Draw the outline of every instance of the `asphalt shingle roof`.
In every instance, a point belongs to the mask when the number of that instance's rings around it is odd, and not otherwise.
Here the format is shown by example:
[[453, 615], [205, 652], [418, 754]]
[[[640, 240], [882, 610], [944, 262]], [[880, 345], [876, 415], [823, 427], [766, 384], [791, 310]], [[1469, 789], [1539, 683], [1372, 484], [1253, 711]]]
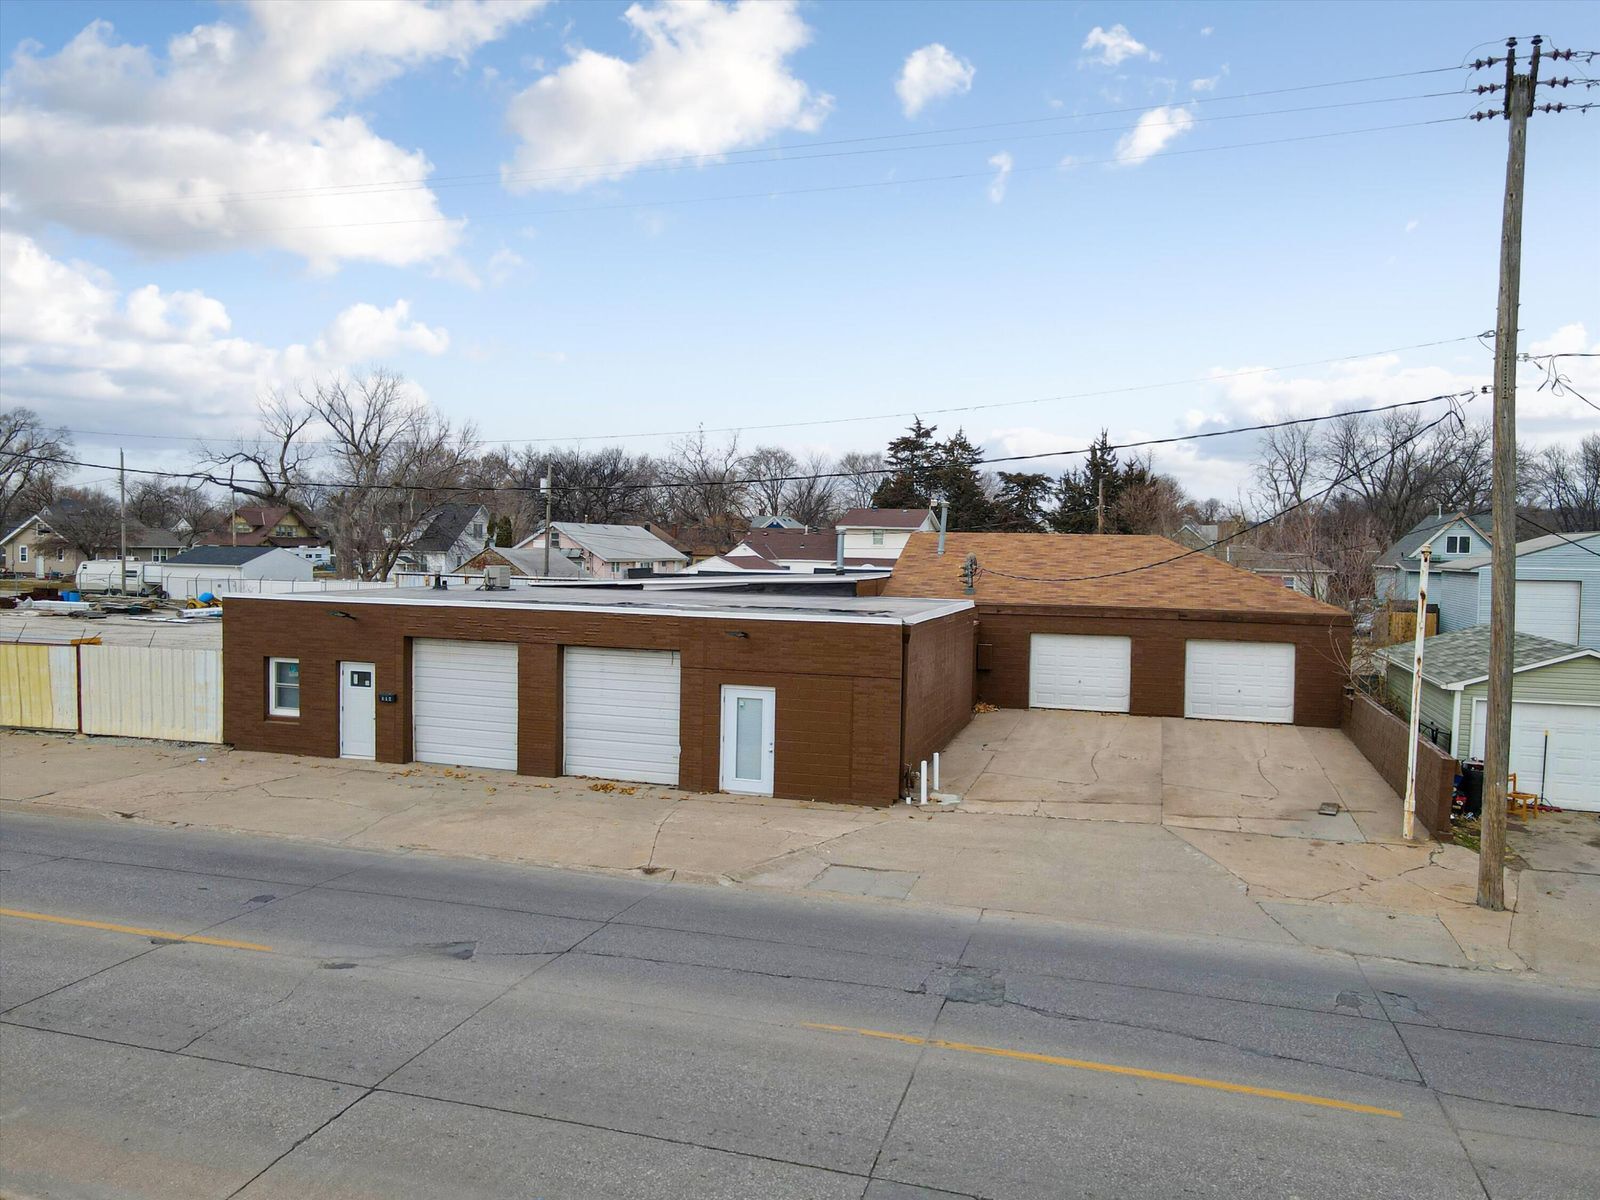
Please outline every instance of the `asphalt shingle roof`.
[[884, 595], [964, 597], [960, 573], [968, 553], [978, 560], [979, 576], [973, 598], [977, 603], [1168, 610], [1208, 610], [1246, 613], [1309, 615], [1349, 619], [1345, 611], [1159, 536], [974, 533], [948, 533], [944, 556], [938, 555], [938, 533], [913, 533], [896, 564]]
[[480, 510], [480, 505], [463, 502], [453, 502], [440, 505], [430, 517], [427, 525], [420, 536], [416, 538], [411, 548], [421, 552], [443, 552], [451, 549], [462, 536], [468, 525]]
[[184, 566], [192, 565], [213, 566], [239, 566], [274, 551], [275, 547], [265, 546], [196, 546], [167, 560], [167, 565]]
[[1487, 535], [1492, 526], [1492, 514], [1485, 512], [1470, 513], [1452, 512], [1422, 520], [1413, 527], [1378, 558], [1376, 566], [1406, 566], [1415, 567], [1419, 562], [1417, 555], [1424, 542], [1447, 526], [1463, 519], [1469, 521]]
[[[1518, 557], [1567, 544], [1585, 544], [1596, 538], [1600, 538], [1600, 531], [1587, 531], [1563, 534], [1550, 534], [1518, 542], [1513, 553]], [[1445, 570], [1468, 571], [1479, 570], [1492, 564], [1492, 554], [1483, 554], [1453, 560], [1439, 565], [1438, 569]]]
[[843, 514], [835, 523], [836, 528], [918, 529], [931, 516], [931, 510], [924, 508], [854, 508]]
[[[1422, 676], [1424, 680], [1441, 687], [1483, 678], [1488, 674], [1490, 625], [1484, 625], [1425, 638]], [[1513, 641], [1513, 669], [1517, 670], [1580, 652], [1581, 647], [1525, 633], [1515, 633]], [[1410, 672], [1414, 644], [1405, 642], [1383, 648], [1377, 653]]]

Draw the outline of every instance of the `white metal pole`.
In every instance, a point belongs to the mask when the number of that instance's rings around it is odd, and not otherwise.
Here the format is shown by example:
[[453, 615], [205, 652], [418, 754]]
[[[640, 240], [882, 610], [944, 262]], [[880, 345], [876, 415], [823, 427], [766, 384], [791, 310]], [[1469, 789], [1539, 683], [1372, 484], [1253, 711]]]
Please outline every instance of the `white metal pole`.
[[932, 760], [933, 782], [933, 788], [936, 792], [941, 789], [940, 772], [940, 752], [935, 751]]
[[928, 762], [924, 760], [920, 763], [919, 780], [919, 788], [920, 794], [919, 803], [924, 806], [928, 804]]
[[1424, 545], [1420, 552], [1421, 565], [1418, 589], [1410, 707], [1409, 712], [1409, 734], [1403, 829], [1403, 837], [1408, 840], [1414, 838], [1416, 802], [1416, 782], [1422, 676], [1426, 630], [1427, 585], [1432, 546]]

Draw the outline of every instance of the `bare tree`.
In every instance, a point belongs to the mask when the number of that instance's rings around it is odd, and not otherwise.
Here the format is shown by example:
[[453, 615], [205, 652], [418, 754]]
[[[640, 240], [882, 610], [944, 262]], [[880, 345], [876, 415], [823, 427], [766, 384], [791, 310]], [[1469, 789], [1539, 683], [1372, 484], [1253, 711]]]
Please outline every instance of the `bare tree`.
[[318, 394], [307, 397], [303, 389], [293, 394], [278, 389], [259, 398], [256, 406], [261, 435], [256, 438], [242, 438], [225, 447], [202, 447], [201, 460], [217, 469], [216, 477], [227, 481], [232, 492], [254, 499], [264, 506], [293, 506], [310, 481], [311, 470], [319, 448], [306, 433], [318, 418]]
[[101, 491], [76, 488], [60, 488], [49, 506], [47, 524], [56, 544], [72, 550], [83, 557], [92, 558], [114, 554], [119, 546], [120, 516], [118, 503]]
[[819, 453], [813, 453], [797, 466], [800, 477], [790, 485], [786, 503], [789, 516], [811, 529], [828, 528], [840, 511], [840, 481], [831, 474], [835, 469], [827, 457]]
[[780, 447], [760, 446], [745, 456], [739, 467], [745, 477], [754, 481], [750, 486], [751, 497], [760, 505], [764, 514], [776, 516], [785, 514], [792, 489], [793, 477], [799, 472], [799, 464], [792, 453]]
[[1534, 502], [1550, 512], [1560, 532], [1576, 532], [1600, 529], [1600, 434], [1588, 434], [1576, 446], [1559, 444], [1549, 446], [1532, 459], [1526, 474]]
[[701, 432], [676, 441], [669, 456], [660, 462], [658, 474], [663, 496], [662, 506], [672, 525], [723, 550], [730, 549], [747, 529], [748, 516], [745, 508], [750, 493], [741, 473], [742, 459], [736, 437], [716, 446]]
[[1313, 491], [1323, 463], [1313, 425], [1306, 424], [1282, 427], [1266, 431], [1260, 439], [1254, 473], [1257, 503], [1266, 513], [1277, 512], [1302, 501]]
[[30, 408], [14, 407], [0, 411], [0, 535], [4, 534], [49, 502], [55, 484], [66, 468], [56, 460], [70, 455], [72, 444], [70, 436], [64, 428], [49, 428]]
[[886, 477], [884, 456], [880, 451], [866, 452], [851, 451], [841, 456], [835, 469], [842, 474], [838, 484], [839, 502], [842, 507], [855, 508], [871, 506], [873, 494]]
[[310, 401], [316, 416], [331, 432], [327, 458], [338, 481], [323, 488], [340, 568], [366, 579], [386, 579], [402, 554], [413, 545], [440, 504], [463, 494], [474, 432], [468, 427], [457, 429], [410, 394], [401, 376], [379, 369], [353, 379], [335, 378], [318, 384]]

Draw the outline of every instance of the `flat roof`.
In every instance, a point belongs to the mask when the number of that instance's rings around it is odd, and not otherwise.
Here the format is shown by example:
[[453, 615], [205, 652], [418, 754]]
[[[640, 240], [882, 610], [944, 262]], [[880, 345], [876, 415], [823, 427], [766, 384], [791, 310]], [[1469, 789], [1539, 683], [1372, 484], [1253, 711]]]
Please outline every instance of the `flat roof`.
[[910, 625], [974, 608], [971, 601], [931, 598], [761, 594], [723, 590], [696, 592], [675, 590], [594, 592], [575, 588], [520, 588], [493, 591], [468, 588], [406, 587], [380, 591], [305, 593], [242, 597], [251, 601], [334, 604], [339, 606], [388, 605], [431, 607], [500, 607], [575, 612], [600, 612], [647, 616], [668, 616], [747, 620], [775, 620]]
[[108, 614], [99, 619], [86, 619], [25, 609], [0, 610], [0, 643], [67, 645], [76, 639], [98, 637], [104, 645], [207, 649], [220, 649], [222, 642], [222, 619], [215, 617], [182, 618], [170, 611], [163, 611], [140, 617], [117, 613]]

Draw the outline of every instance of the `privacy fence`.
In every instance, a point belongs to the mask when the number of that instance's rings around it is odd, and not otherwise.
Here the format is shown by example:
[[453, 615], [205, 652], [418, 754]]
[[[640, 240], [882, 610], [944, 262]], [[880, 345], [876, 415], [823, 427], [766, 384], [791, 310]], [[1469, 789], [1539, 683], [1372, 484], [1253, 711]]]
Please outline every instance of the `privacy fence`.
[[222, 741], [221, 650], [105, 645], [70, 645], [0, 644], [0, 726], [104, 735], [200, 742]]

